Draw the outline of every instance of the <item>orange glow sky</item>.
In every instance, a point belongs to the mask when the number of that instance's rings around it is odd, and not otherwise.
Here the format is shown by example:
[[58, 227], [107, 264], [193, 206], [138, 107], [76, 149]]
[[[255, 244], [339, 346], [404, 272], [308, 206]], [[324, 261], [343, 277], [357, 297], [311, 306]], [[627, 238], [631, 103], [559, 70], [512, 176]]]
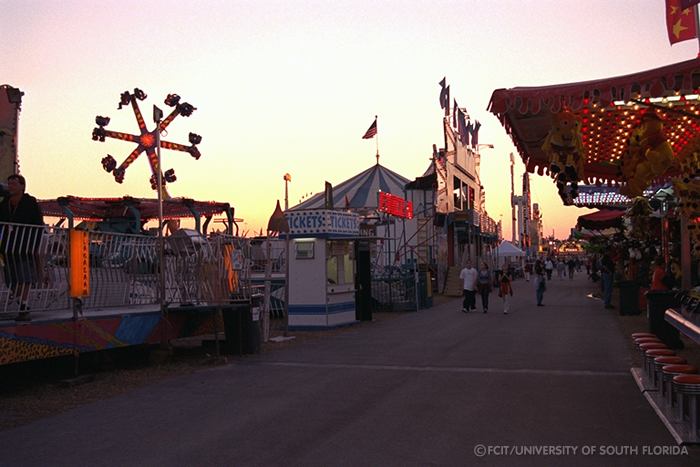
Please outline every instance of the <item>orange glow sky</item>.
[[[510, 197], [509, 153], [515, 150], [501, 125], [485, 108], [495, 88], [575, 82], [631, 73], [689, 59], [697, 55], [698, 45], [693, 40], [670, 47], [666, 36], [663, 0], [610, 1], [606, 0], [373, 1], [357, 0], [277, 0], [167, 1], [103, 0], [99, 2], [68, 0], [0, 0], [0, 81], [25, 91], [20, 123], [20, 164], [31, 194], [43, 199], [69, 194], [81, 196], [155, 196], [148, 182], [150, 175], [145, 153], [128, 169], [122, 186], [101, 168], [100, 159], [109, 152], [120, 164], [135, 145], [118, 141], [100, 143], [90, 140], [96, 114], [111, 117], [110, 130], [137, 133], [132, 110], [117, 110], [120, 92], [139, 87], [149, 95], [140, 107], [149, 122], [153, 103], [162, 107], [166, 94], [175, 92], [199, 109], [189, 118], [177, 117], [165, 139], [186, 144], [188, 131], [202, 135], [201, 160], [195, 161], [186, 153], [163, 151], [163, 169], [174, 168], [179, 180], [169, 186], [171, 195], [230, 202], [245, 221], [242, 229], [258, 232], [284, 194], [283, 173], [291, 173], [290, 206], [307, 193], [322, 191], [325, 179], [336, 184], [375, 164], [375, 141], [360, 139], [375, 116], [379, 115], [380, 163], [410, 179], [422, 174], [428, 165], [433, 143], [443, 146], [438, 82], [446, 75], [453, 97], [481, 124], [480, 142], [493, 144], [495, 149], [482, 149], [482, 182], [487, 191], [487, 212], [496, 220], [503, 216], [505, 237], [510, 236]], [[545, 233], [565, 238], [579, 215], [590, 211], [563, 206], [549, 177], [532, 176], [533, 200], [542, 206]], [[522, 175], [523, 166], [518, 157], [516, 173]]]

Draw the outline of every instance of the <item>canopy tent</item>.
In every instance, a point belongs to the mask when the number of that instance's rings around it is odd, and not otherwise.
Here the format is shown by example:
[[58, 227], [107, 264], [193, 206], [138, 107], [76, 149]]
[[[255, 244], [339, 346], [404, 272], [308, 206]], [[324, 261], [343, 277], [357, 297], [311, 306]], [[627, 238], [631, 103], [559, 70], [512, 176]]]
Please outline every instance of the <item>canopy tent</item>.
[[499, 258], [506, 257], [520, 257], [525, 256], [525, 252], [521, 250], [510, 242], [506, 240], [503, 240], [496, 250], [496, 254]]
[[[377, 195], [379, 191], [390, 193], [403, 198], [405, 194], [405, 186], [411, 181], [406, 178], [377, 163], [366, 170], [348, 179], [333, 187], [333, 204], [336, 209], [347, 209], [355, 211], [369, 211], [377, 209], [378, 205]], [[308, 199], [295, 206], [290, 208], [291, 210], [312, 209], [323, 209], [325, 202], [325, 193], [321, 192], [314, 195]]]
[[[82, 220], [97, 221], [110, 218], [133, 217], [133, 209], [138, 210], [141, 220], [158, 219], [158, 203], [156, 199], [136, 198], [129, 197], [117, 198], [87, 198], [72, 196], [64, 196], [56, 199], [40, 200], [39, 204], [45, 216], [58, 217], [65, 217], [70, 214], [73, 218]], [[192, 218], [195, 214], [206, 217], [225, 213], [231, 209], [229, 203], [223, 203], [204, 201], [197, 201], [186, 198], [174, 198], [167, 200], [163, 200], [163, 215], [164, 219]]]
[[622, 219], [625, 214], [625, 210], [599, 210], [599, 211], [579, 216], [577, 223], [577, 228], [585, 228], [591, 230], [601, 230], [611, 228], [622, 228]]
[[[140, 232], [143, 222], [159, 218], [158, 199], [152, 199], [126, 197], [120, 198], [88, 198], [72, 196], [65, 196], [54, 199], [38, 201], [44, 216], [60, 218], [68, 218], [70, 222], [77, 220], [100, 223], [103, 229], [136, 233]], [[196, 230], [201, 231], [200, 218], [205, 216], [204, 231], [213, 216], [224, 214], [227, 219], [227, 233], [232, 233], [234, 225], [238, 228], [235, 222], [233, 208], [227, 203], [208, 201], [197, 201], [187, 198], [172, 198], [162, 202], [164, 220], [171, 220], [189, 218], [194, 219]]]
[[[700, 57], [691, 60], [646, 71], [622, 76], [575, 83], [538, 87], [521, 87], [494, 90], [488, 109], [497, 116], [511, 137], [528, 171], [543, 175], [549, 168], [549, 155], [541, 148], [552, 126], [552, 117], [565, 109], [571, 111], [581, 122], [581, 136], [585, 154], [583, 182], [592, 185], [617, 185], [622, 179], [619, 163], [627, 148], [627, 142], [633, 129], [641, 120], [641, 113], [650, 108], [660, 112], [675, 158], [683, 158], [695, 148], [700, 128], [700, 101], [698, 97], [700, 85]], [[666, 172], [665, 177], [674, 176], [673, 172]], [[565, 199], [565, 203], [570, 204], [571, 200]]]

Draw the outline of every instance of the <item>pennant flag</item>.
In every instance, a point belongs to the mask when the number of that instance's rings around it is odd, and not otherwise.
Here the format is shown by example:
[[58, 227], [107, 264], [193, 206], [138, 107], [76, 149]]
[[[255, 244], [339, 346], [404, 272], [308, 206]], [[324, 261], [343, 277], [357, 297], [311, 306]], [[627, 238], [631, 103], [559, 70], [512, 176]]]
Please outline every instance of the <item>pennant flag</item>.
[[374, 137], [377, 133], [377, 118], [376, 116], [374, 121], [367, 130], [362, 139], [370, 139]]
[[481, 125], [480, 122], [477, 121], [476, 120], [471, 133], [472, 135], [472, 144], [474, 147], [478, 147], [478, 132]]
[[464, 147], [469, 144], [470, 131], [468, 126], [466, 122], [466, 118], [463, 112], [459, 109], [458, 116], [458, 130], [460, 141]]
[[446, 85], [446, 77], [444, 77], [439, 83], [440, 87], [441, 85], [441, 90], [439, 100], [440, 105], [442, 109], [444, 109], [446, 104], [445, 98], [444, 94]]
[[453, 103], [452, 122], [452, 126], [457, 129], [458, 125], [457, 114], [459, 110], [459, 108], [456, 99], [453, 99]]
[[450, 87], [446, 85], [446, 78], [443, 78], [439, 83], [442, 87], [440, 95], [440, 102], [441, 108], [445, 110], [445, 116], [449, 116], [449, 111], [450, 91]]
[[700, 1], [690, 0], [685, 1], [681, 0], [666, 0], [666, 16], [667, 28], [670, 44], [697, 38], [697, 22], [695, 12], [690, 6]]

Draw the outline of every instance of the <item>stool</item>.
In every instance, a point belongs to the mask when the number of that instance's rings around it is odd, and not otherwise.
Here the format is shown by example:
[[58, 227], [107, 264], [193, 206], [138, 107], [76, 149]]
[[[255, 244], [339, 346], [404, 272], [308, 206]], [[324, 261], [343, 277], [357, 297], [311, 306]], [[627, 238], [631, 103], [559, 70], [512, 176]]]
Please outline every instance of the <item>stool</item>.
[[653, 361], [656, 357], [667, 356], [675, 356], [675, 352], [669, 349], [651, 349], [644, 352], [644, 356], [643, 360], [644, 370], [645, 374], [650, 378], [654, 375], [654, 381], [657, 381], [653, 371], [654, 370]]
[[[674, 402], [671, 382], [674, 377], [680, 375], [694, 374], [698, 372], [698, 368], [692, 365], [682, 364], [676, 365], [666, 365], [662, 367], [662, 398], [663, 396], [671, 408], [674, 406]], [[666, 387], [668, 382], [668, 388]]]
[[646, 343], [643, 343], [638, 345], [638, 347], [642, 353], [642, 357], [644, 357], [647, 350], [654, 350], [661, 349], [670, 350], [665, 344], [661, 343], [655, 343], [650, 342]]
[[656, 337], [644, 337], [640, 338], [635, 338], [634, 341], [636, 345], [639, 345], [643, 343], [650, 343], [648, 342], [655, 343], [663, 343], [661, 340]]
[[[671, 365], [686, 364], [687, 362], [685, 358], [673, 355], [674, 356], [651, 356], [650, 371], [652, 378], [653, 383], [655, 388], [659, 389], [662, 376], [662, 367], [667, 365]], [[649, 358], [649, 355], [646, 357]]]
[[650, 333], [639, 332], [637, 333], [630, 334], [633, 339], [635, 338], [644, 337], [658, 337], [654, 334]]
[[689, 419], [691, 426], [691, 432], [694, 436], [698, 436], [698, 399], [700, 396], [700, 375], [689, 375], [685, 374], [676, 376], [673, 379], [672, 385], [678, 396], [679, 404], [679, 418], [682, 423], [685, 419], [685, 398], [689, 399], [688, 410]]

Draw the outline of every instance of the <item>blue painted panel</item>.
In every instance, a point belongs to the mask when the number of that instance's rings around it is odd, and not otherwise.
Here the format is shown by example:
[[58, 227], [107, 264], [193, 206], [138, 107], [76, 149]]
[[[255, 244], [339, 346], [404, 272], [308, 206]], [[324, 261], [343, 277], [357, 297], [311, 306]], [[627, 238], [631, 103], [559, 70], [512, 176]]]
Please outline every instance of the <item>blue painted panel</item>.
[[136, 345], [144, 343], [151, 334], [153, 330], [161, 318], [160, 314], [149, 313], [151, 314], [126, 315], [122, 317], [119, 327], [115, 333], [115, 337], [122, 342], [132, 345]]

